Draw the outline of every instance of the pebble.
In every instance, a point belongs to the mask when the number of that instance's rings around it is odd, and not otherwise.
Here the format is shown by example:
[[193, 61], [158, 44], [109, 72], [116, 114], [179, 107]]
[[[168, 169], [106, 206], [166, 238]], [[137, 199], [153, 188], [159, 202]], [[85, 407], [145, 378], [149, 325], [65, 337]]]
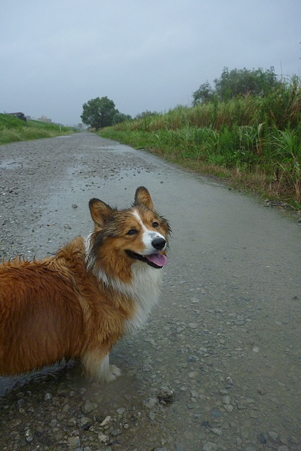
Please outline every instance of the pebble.
[[260, 433], [257, 437], [258, 441], [263, 444], [266, 444], [267, 442], [267, 438], [266, 434], [262, 433]]
[[277, 441], [279, 437], [277, 433], [273, 431], [269, 431], [268, 433], [268, 437], [274, 442], [278, 442]]
[[157, 397], [160, 403], [163, 404], [170, 404], [174, 402], [175, 398], [175, 392], [171, 389], [169, 387], [163, 386], [157, 394]]
[[153, 409], [159, 402], [159, 401], [157, 397], [152, 397], [154, 398], [148, 398], [144, 401], [143, 402], [144, 407], [146, 407], [148, 409]]
[[79, 437], [75, 436], [77, 437], [69, 437], [68, 440], [69, 447], [72, 448], [79, 447], [80, 445], [80, 441]]
[[104, 417], [106, 418], [101, 422], [100, 426], [106, 426], [111, 420], [111, 416], [106, 416], [108, 417]]
[[81, 409], [84, 414], [88, 414], [93, 410], [94, 406], [94, 405], [90, 400], [86, 400], [84, 404], [81, 407]]
[[218, 449], [218, 448], [217, 444], [216, 444], [212, 442], [206, 442], [203, 447], [202, 450], [203, 451], [217, 451]]
[[105, 443], [109, 442], [109, 436], [102, 433], [98, 434], [98, 439], [101, 443]]
[[122, 430], [120, 429], [116, 429], [112, 431], [111, 434], [113, 437], [116, 437], [122, 434]]

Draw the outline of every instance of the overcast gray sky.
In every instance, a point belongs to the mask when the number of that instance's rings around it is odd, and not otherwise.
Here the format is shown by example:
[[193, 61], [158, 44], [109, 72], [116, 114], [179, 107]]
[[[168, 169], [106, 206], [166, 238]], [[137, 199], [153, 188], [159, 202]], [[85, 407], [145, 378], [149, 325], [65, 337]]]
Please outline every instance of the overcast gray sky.
[[45, 115], [54, 121], [66, 124], [76, 124], [81, 121], [82, 105], [90, 99], [106, 96], [113, 100], [120, 112], [134, 116], [146, 110], [164, 112], [178, 105], [190, 105], [193, 92], [207, 80], [213, 85], [213, 80], [220, 77], [223, 68], [251, 69], [260, 67], [265, 70], [273, 66], [277, 74], [301, 76], [301, 0], [33, 0], [1, 0], [0, 33], [0, 113], [20, 111], [35, 118]]

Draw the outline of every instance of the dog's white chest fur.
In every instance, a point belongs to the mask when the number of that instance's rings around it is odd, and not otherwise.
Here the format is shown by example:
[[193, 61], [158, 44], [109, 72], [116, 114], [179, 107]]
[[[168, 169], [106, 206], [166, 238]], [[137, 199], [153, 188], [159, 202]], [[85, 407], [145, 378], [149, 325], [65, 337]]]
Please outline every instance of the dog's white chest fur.
[[130, 288], [130, 295], [135, 301], [136, 305], [136, 309], [134, 317], [126, 322], [126, 332], [132, 333], [143, 326], [151, 310], [158, 300], [159, 296], [162, 279], [162, 270], [152, 268], [143, 264], [135, 264], [133, 267], [133, 282]]
[[127, 320], [125, 324], [125, 331], [128, 333], [133, 333], [144, 325], [151, 310], [158, 300], [162, 281], [162, 269], [155, 269], [143, 263], [137, 262], [132, 265], [132, 275], [133, 275], [131, 283], [124, 283], [117, 279], [108, 278], [102, 271], [98, 270], [97, 277], [103, 280], [105, 284], [109, 285], [117, 291], [133, 299], [135, 303], [135, 309], [133, 318]]

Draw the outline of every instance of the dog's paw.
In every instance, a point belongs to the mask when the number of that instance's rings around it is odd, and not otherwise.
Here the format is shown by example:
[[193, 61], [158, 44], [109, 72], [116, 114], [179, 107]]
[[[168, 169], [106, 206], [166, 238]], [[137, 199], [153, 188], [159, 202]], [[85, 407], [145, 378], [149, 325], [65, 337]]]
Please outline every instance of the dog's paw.
[[110, 382], [116, 380], [117, 377], [121, 375], [121, 371], [120, 370], [117, 366], [113, 365], [109, 365], [109, 369], [106, 379], [107, 382]]
[[107, 370], [103, 372], [99, 375], [99, 379], [102, 381], [107, 382], [111, 382], [115, 380], [121, 373], [120, 369], [116, 366], [114, 365], [110, 365], [105, 369]]

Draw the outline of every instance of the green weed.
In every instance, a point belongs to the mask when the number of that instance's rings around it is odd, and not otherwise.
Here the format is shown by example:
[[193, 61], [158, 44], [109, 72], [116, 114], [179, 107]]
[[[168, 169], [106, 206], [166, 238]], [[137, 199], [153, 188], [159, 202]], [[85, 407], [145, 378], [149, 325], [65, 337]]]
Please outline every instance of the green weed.
[[53, 137], [67, 134], [74, 133], [74, 130], [68, 127], [64, 127], [54, 124], [40, 122], [31, 120], [26, 122], [9, 115], [4, 114], [0, 114], [0, 145], [18, 141], [32, 140], [36, 139]]
[[101, 135], [136, 147], [150, 150], [180, 164], [209, 172], [211, 167], [214, 173], [219, 172], [215, 169], [219, 166], [221, 174], [231, 172], [231, 177], [259, 192], [270, 193], [296, 205], [301, 204], [301, 94], [300, 79], [294, 76], [290, 82], [277, 84], [276, 88], [270, 91], [266, 97], [246, 95], [219, 102], [216, 97], [211, 101], [191, 107], [178, 107], [164, 114], [158, 114], [141, 119], [122, 123], [102, 131]]

